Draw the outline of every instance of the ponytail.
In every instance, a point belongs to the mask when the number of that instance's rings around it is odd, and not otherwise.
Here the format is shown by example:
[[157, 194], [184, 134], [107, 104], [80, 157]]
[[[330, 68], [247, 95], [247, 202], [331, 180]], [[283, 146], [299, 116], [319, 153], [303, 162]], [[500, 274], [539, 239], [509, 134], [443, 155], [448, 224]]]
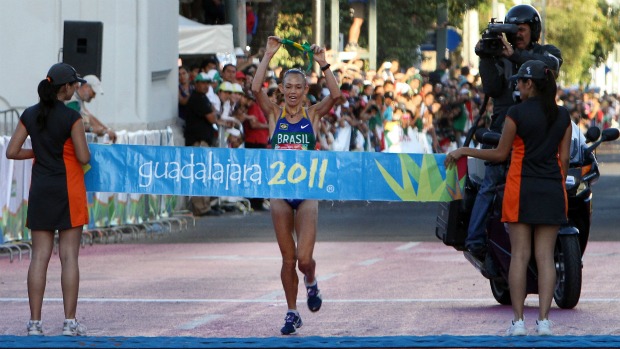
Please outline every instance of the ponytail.
[[37, 90], [40, 99], [39, 106], [39, 113], [37, 116], [37, 124], [40, 129], [44, 129], [46, 125], [47, 117], [57, 100], [57, 95], [59, 91], [63, 85], [52, 85], [49, 79], [46, 78], [39, 83]]
[[557, 86], [554, 74], [551, 69], [545, 68], [545, 79], [537, 80], [532, 80], [541, 98], [541, 106], [547, 120], [547, 131], [558, 118], [558, 107], [556, 102]]

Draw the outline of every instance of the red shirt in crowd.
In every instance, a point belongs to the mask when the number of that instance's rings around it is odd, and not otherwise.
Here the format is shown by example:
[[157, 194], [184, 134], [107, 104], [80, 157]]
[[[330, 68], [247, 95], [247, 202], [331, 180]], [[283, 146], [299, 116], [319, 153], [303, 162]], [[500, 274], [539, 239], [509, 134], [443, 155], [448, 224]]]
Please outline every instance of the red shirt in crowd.
[[[266, 146], [268, 144], [269, 132], [269, 128], [252, 128], [249, 121], [244, 121], [243, 127], [245, 134], [245, 143], [248, 143], [264, 145]], [[267, 120], [262, 110], [257, 103], [253, 103], [248, 109], [248, 115], [252, 115], [256, 117], [257, 121], [260, 123], [266, 124]]]

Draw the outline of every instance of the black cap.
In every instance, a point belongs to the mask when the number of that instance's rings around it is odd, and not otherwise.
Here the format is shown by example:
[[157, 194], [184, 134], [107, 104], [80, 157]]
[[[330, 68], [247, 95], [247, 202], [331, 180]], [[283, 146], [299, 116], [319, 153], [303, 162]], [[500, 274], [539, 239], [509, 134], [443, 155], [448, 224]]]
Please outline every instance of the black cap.
[[67, 83], [71, 83], [75, 82], [86, 83], [87, 81], [83, 79], [78, 75], [76, 71], [71, 65], [64, 63], [55, 63], [49, 70], [47, 74], [48, 80], [54, 85], [63, 85]]
[[536, 60], [529, 60], [521, 65], [519, 69], [517, 74], [512, 76], [509, 80], [516, 80], [522, 78], [526, 79], [543, 80], [546, 78], [546, 73], [549, 68], [542, 61]]
[[393, 92], [389, 91], [384, 93], [384, 98], [389, 98], [393, 100], [394, 100], [394, 96]]

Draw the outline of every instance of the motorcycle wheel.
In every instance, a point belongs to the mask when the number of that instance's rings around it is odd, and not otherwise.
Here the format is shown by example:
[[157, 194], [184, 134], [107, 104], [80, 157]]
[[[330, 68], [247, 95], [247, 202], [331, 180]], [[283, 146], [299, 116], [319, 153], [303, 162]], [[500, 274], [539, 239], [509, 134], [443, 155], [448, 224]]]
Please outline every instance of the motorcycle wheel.
[[490, 279], [490, 285], [492, 293], [497, 302], [503, 305], [512, 305], [511, 301], [509, 288], [507, 282], [503, 280], [499, 279]]
[[556, 269], [556, 285], [554, 293], [554, 298], [557, 305], [563, 309], [571, 309], [575, 307], [579, 301], [582, 282], [582, 269], [581, 252], [578, 237], [577, 235], [559, 235], [556, 243], [554, 257]]

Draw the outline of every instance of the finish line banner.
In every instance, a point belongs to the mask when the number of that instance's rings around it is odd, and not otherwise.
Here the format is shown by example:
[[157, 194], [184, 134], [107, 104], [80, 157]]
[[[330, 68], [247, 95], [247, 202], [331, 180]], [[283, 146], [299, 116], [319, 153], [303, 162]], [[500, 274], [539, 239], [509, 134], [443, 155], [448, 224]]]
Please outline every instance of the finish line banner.
[[296, 199], [445, 202], [462, 198], [462, 191], [465, 181], [466, 161], [459, 161], [458, 167], [453, 167], [446, 171], [444, 164], [445, 154], [406, 154], [363, 152], [303, 151], [160, 146], [90, 144], [91, 160], [85, 174], [86, 189], [91, 192], [106, 192], [195, 196], [231, 196]]

